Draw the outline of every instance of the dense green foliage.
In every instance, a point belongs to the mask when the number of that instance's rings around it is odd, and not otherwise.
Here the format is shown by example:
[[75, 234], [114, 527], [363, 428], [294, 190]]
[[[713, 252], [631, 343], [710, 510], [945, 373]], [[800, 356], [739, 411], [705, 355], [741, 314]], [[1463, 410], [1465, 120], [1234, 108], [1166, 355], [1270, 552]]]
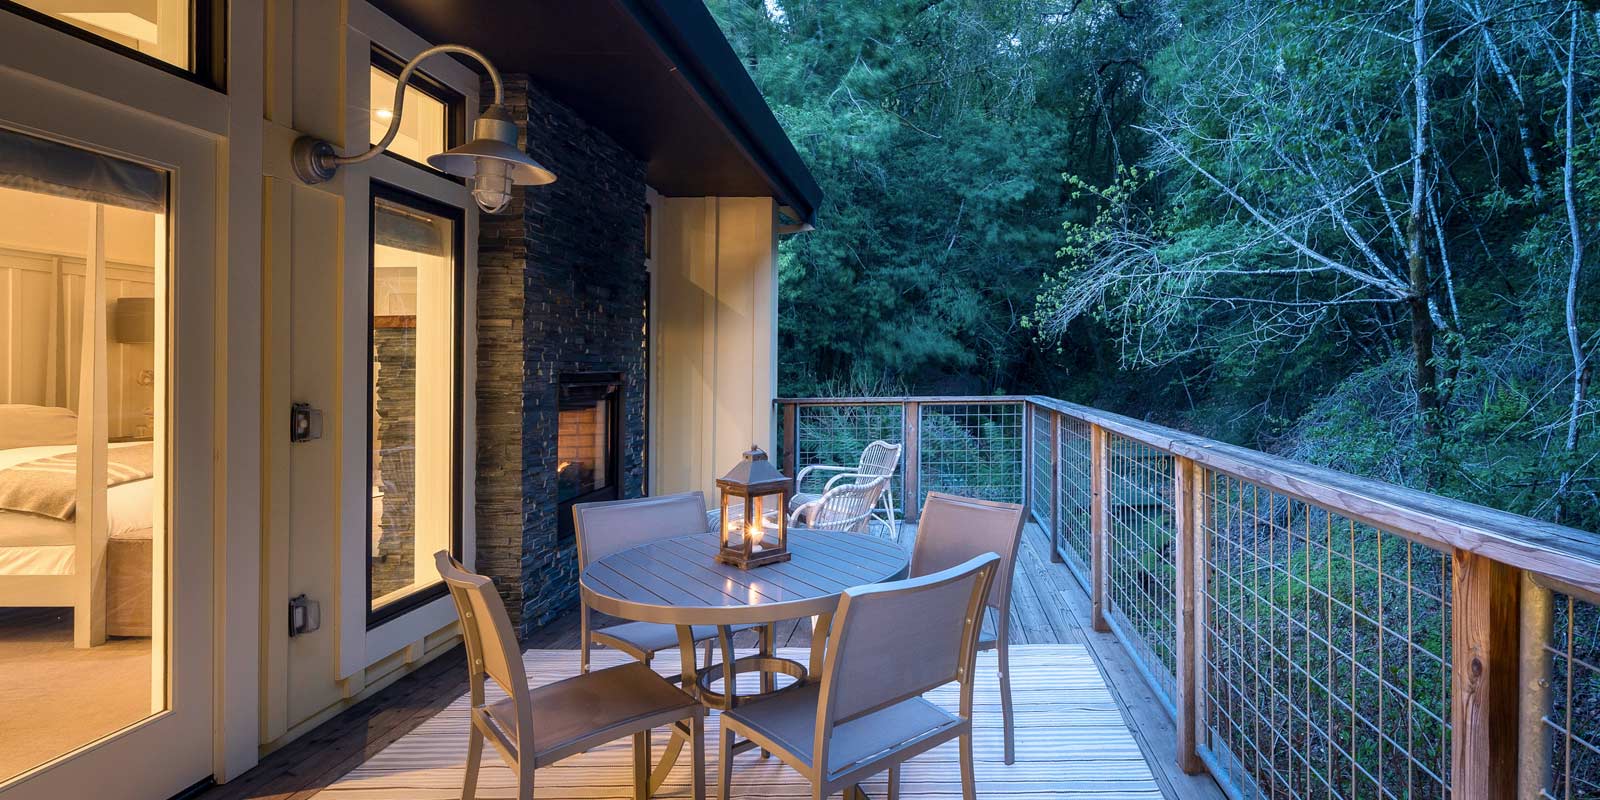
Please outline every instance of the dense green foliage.
[[1208, 435], [1587, 528], [1600, 529], [1600, 446], [1587, 379], [1600, 330], [1592, 252], [1600, 185], [1594, 129], [1600, 60], [1600, 17], [1578, 2], [1475, 0], [1378, 4], [1356, 0], [938, 0], [843, 3], [814, 0], [713, 0], [709, 4], [828, 195], [813, 232], [785, 240], [780, 254], [782, 391], [797, 395], [856, 387], [944, 393], [1040, 392], [1154, 419]]

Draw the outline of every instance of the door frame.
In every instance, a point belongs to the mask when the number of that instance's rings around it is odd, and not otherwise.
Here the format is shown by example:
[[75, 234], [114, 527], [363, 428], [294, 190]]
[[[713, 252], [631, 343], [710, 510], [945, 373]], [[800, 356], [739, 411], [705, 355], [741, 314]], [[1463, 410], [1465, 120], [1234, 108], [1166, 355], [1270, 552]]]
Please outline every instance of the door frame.
[[151, 656], [167, 672], [165, 710], [0, 785], [0, 797], [10, 800], [91, 796], [104, 800], [168, 797], [213, 775], [218, 682], [214, 665], [218, 649], [214, 584], [215, 504], [214, 469], [217, 378], [214, 346], [218, 257], [219, 151], [216, 140], [193, 128], [75, 92], [34, 75], [0, 69], [0, 96], [37, 98], [38, 102], [4, 104], [0, 109], [0, 126], [160, 168], [170, 174], [166, 441], [168, 465], [165, 508], [168, 542], [164, 599], [167, 651]]

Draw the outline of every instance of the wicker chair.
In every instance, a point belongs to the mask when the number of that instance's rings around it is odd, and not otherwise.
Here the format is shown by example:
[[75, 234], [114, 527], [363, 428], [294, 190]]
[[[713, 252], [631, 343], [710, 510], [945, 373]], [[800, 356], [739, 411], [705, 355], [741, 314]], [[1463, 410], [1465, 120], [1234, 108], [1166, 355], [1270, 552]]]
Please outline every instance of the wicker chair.
[[890, 480], [888, 474], [875, 477], [859, 476], [847, 473], [838, 477], [852, 480], [842, 481], [814, 499], [793, 509], [790, 518], [790, 525], [815, 529], [869, 534], [874, 511]]
[[[791, 498], [791, 507], [799, 507], [818, 500], [827, 492], [843, 482], [863, 483], [879, 476], [892, 477], [897, 469], [903, 448], [901, 444], [893, 444], [879, 440], [871, 443], [863, 451], [857, 465], [853, 466], [814, 465], [803, 468], [796, 477], [795, 485], [797, 489], [805, 484], [806, 479], [815, 473], [835, 473], [827, 480], [821, 493], [798, 493]], [[884, 491], [879, 500], [883, 513], [879, 518], [892, 533], [896, 531], [896, 513], [893, 492]]]

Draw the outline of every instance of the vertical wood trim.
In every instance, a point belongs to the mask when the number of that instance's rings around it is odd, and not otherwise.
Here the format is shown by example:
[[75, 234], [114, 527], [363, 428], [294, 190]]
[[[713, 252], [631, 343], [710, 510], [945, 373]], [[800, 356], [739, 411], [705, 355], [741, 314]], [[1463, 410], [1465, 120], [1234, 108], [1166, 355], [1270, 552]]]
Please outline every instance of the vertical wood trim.
[[1176, 548], [1175, 562], [1177, 611], [1176, 654], [1177, 759], [1179, 767], [1187, 774], [1199, 774], [1204, 768], [1197, 754], [1196, 720], [1195, 603], [1197, 588], [1195, 560], [1197, 529], [1195, 478], [1196, 466], [1192, 460], [1182, 457], [1173, 457], [1173, 519]]
[[1061, 553], [1061, 542], [1063, 530], [1060, 463], [1060, 446], [1062, 417], [1059, 413], [1052, 410], [1050, 414], [1050, 448], [1051, 470], [1050, 501], [1050, 542], [1049, 555], [1051, 563], [1064, 563], [1064, 558]]
[[1105, 451], [1107, 444], [1107, 435], [1104, 429], [1097, 424], [1091, 426], [1091, 611], [1093, 630], [1103, 633], [1111, 632], [1105, 616], [1106, 549], [1107, 545], [1107, 505], [1106, 490], [1107, 484]]
[[797, 405], [790, 403], [785, 403], [780, 406], [781, 424], [781, 458], [780, 467], [786, 476], [794, 478], [797, 474]]
[[291, 456], [286, 413], [292, 402], [291, 355], [293, 351], [292, 320], [292, 186], [281, 178], [264, 179], [263, 277], [261, 298], [264, 333], [261, 343], [263, 415], [261, 420], [262, 538], [260, 624], [262, 640], [260, 656], [260, 718], [261, 742], [272, 742], [284, 736], [289, 728], [289, 642], [285, 630], [290, 580], [290, 550], [292, 523]]
[[1553, 616], [1551, 592], [1523, 572], [1521, 582], [1520, 613], [1520, 663], [1519, 680], [1522, 699], [1519, 722], [1518, 766], [1518, 797], [1524, 800], [1540, 800], [1546, 787], [1551, 787], [1552, 771], [1551, 731], [1543, 720], [1551, 708], [1551, 683], [1553, 668], [1551, 654], [1545, 647], [1551, 641]]
[[1452, 768], [1451, 781], [1454, 800], [1487, 800], [1511, 797], [1516, 793], [1518, 736], [1511, 735], [1519, 721], [1519, 609], [1520, 577], [1517, 568], [1456, 548], [1452, 560]]
[[[88, 648], [105, 643], [105, 591], [108, 527], [107, 488], [108, 406], [106, 290], [104, 239], [104, 207], [97, 202], [90, 211], [90, 235], [85, 262], [77, 431], [77, 482], [76, 545], [74, 559], [74, 579], [77, 584], [74, 619], [75, 647]], [[154, 591], [153, 596], [163, 596], [165, 591]]]
[[[45, 406], [58, 406], [57, 394], [60, 382], [61, 360], [61, 329], [63, 315], [62, 270], [60, 257], [50, 257], [50, 284], [48, 299], [47, 324]], [[13, 270], [13, 289], [12, 293], [13, 303], [15, 305], [21, 283], [16, 280], [16, 274]], [[10, 391], [12, 395], [8, 402], [21, 402], [16, 398], [15, 375], [12, 376]], [[17, 332], [13, 331], [11, 341], [18, 341]], [[17, 316], [14, 310], [13, 319]]]
[[904, 446], [905, 469], [903, 484], [903, 516], [906, 522], [917, 522], [920, 518], [920, 404], [916, 402], [907, 402], [902, 405], [902, 435]]

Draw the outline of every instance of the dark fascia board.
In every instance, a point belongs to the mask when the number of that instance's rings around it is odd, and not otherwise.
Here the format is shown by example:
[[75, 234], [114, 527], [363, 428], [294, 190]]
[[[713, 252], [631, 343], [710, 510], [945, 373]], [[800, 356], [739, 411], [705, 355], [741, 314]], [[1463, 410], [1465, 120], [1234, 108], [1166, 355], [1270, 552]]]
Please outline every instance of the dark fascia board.
[[752, 163], [771, 179], [782, 203], [791, 207], [801, 216], [800, 223], [810, 223], [822, 199], [822, 191], [716, 22], [701, 0], [618, 0], [673, 65], [694, 94], [721, 123]]

